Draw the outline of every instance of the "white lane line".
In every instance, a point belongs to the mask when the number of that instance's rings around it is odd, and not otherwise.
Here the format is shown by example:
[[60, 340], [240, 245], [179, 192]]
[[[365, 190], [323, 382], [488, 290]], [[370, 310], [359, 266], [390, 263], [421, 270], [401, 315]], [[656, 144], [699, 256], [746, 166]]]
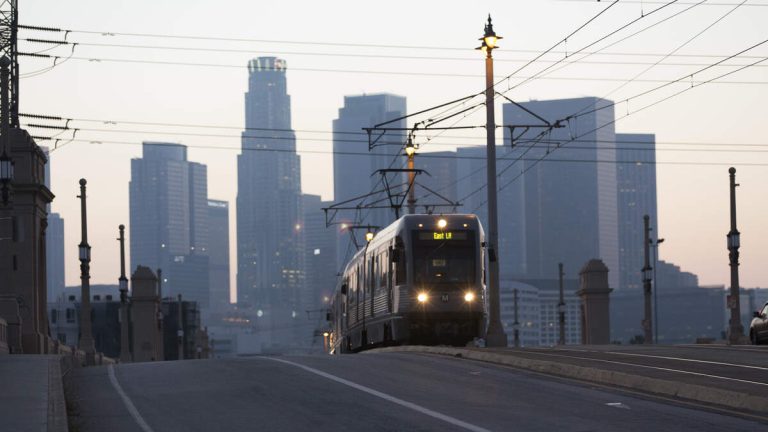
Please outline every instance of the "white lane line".
[[660, 367], [615, 361], [594, 358], [586, 357], [581, 357], [566, 355], [562, 355], [538, 352], [531, 352], [531, 354], [576, 359], [623, 365], [659, 370], [706, 377], [732, 381], [764, 386], [768, 386], [768, 383], [745, 380], [708, 374], [694, 372]]
[[294, 366], [309, 372], [361, 391], [380, 398], [418, 412], [473, 432], [490, 432], [489, 430], [463, 421], [398, 398], [362, 385], [347, 380], [316, 369], [286, 360], [270, 357], [258, 357], [256, 358], [270, 360]]
[[108, 367], [108, 373], [110, 381], [117, 392], [123, 401], [127, 409], [138, 425], [144, 432], [153, 432], [152, 428], [149, 426], [140, 414], [131, 400], [123, 390], [118, 381], [115, 374], [113, 365], [109, 364]]
[[737, 364], [722, 362], [701, 360], [695, 359], [673, 357], [642, 354], [633, 353], [617, 352], [606, 351], [606, 353], [611, 354], [629, 356], [633, 356], [655, 358], [671, 360], [691, 362], [700, 363], [720, 365], [734, 367], [764, 370], [768, 371], [768, 368], [764, 367]]
[[680, 347], [689, 348], [711, 349], [720, 350], [740, 351], [751, 352], [756, 352], [766, 354], [768, 354], [768, 348], [759, 348], [755, 346], [751, 345], [743, 346], [745, 345], [727, 346], [710, 345], [698, 344], [685, 344], [681, 345], [675, 345]]
[[630, 407], [620, 402], [616, 402], [612, 403], [606, 403], [605, 405], [616, 408], [626, 409], [630, 409]]

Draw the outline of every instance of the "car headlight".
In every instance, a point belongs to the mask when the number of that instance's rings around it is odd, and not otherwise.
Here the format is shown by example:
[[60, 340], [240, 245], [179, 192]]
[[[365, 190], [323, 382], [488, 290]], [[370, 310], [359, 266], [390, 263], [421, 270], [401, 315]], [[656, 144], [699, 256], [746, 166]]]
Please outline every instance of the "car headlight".
[[426, 293], [424, 292], [422, 292], [418, 294], [417, 299], [420, 303], [423, 303], [427, 301], [428, 297]]
[[464, 296], [464, 300], [467, 302], [471, 302], [474, 301], [475, 297], [474, 293], [470, 292], [466, 292]]

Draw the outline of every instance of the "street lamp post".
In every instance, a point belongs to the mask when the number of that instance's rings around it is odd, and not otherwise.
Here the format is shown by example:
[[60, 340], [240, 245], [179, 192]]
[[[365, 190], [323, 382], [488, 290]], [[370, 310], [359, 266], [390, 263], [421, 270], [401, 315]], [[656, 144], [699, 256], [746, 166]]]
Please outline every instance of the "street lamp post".
[[649, 249], [650, 245], [650, 234], [649, 215], [645, 214], [643, 218], [644, 222], [644, 265], [642, 269], [642, 273], [644, 297], [644, 318], [642, 323], [644, 334], [644, 344], [653, 344], [653, 335], [652, 326], [653, 322], [652, 315], [652, 290], [651, 284], [652, 276], [652, 269], [650, 265]]
[[488, 327], [486, 331], [486, 346], [491, 347], [507, 347], [507, 338], [500, 319], [500, 287], [499, 266], [497, 253], [498, 241], [498, 222], [497, 201], [495, 123], [494, 100], [493, 65], [492, 50], [499, 47], [495, 44], [501, 37], [497, 36], [493, 30], [490, 14], [484, 30], [484, 36], [480, 39], [482, 43], [479, 49], [486, 53], [485, 68], [486, 86], [485, 90], [486, 100], [487, 169], [487, 183], [488, 234], [486, 240], [486, 245], [488, 252], [488, 269], [489, 317]]
[[739, 263], [740, 233], [737, 228], [736, 219], [736, 192], [735, 190], [738, 185], [735, 181], [736, 168], [729, 168], [730, 186], [730, 230], [727, 236], [727, 244], [729, 252], [730, 277], [730, 294], [728, 297], [728, 307], [731, 313], [730, 316], [728, 340], [730, 344], [739, 344], [744, 336], [740, 313], [740, 297], [739, 276], [738, 271]]
[[[658, 318], [659, 312], [657, 298], [658, 288], [657, 279], [658, 255], [658, 246], [665, 241], [663, 238], [657, 238], [655, 242], [651, 239], [651, 246], [653, 246], [654, 255], [653, 260], [654, 265], [653, 266], [653, 313], [654, 321], [653, 325], [654, 331], [654, 340], [657, 344], [659, 342], [659, 338], [658, 333], [659, 329]], [[658, 232], [656, 234], [658, 237]]]
[[513, 293], [514, 297], [513, 302], [514, 300], [514, 316], [513, 331], [513, 335], [514, 347], [520, 347], [519, 328], [520, 326], [518, 312], [518, 289], [514, 289]]
[[120, 265], [121, 273], [119, 279], [119, 283], [120, 299], [121, 303], [120, 308], [120, 324], [121, 328], [120, 363], [130, 362], [130, 354], [129, 339], [130, 335], [129, 328], [128, 297], [128, 280], [125, 273], [125, 263], [124, 232], [125, 228], [123, 224], [119, 224], [119, 235], [118, 240], [120, 244]]
[[80, 323], [80, 335], [78, 347], [86, 353], [86, 365], [95, 365], [95, 342], [92, 335], [91, 318], [91, 313], [89, 276], [91, 255], [91, 248], [88, 243], [87, 238], [86, 188], [87, 180], [83, 178], [79, 180], [80, 188], [80, 193], [79, 197], [81, 201], [81, 242], [79, 245], [79, 256], [81, 272], [81, 300]]
[[415, 207], [416, 202], [415, 195], [415, 184], [414, 157], [416, 153], [415, 147], [410, 136], [409, 135], [407, 143], [405, 147], [405, 151], [408, 158], [408, 175], [409, 179], [408, 200], [407, 202], [409, 214], [416, 214]]

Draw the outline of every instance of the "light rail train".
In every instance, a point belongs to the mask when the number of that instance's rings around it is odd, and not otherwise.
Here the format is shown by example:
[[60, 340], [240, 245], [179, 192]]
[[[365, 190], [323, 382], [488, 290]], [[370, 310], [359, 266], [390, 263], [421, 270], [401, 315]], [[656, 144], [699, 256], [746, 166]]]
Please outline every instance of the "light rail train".
[[377, 346], [405, 344], [431, 344], [464, 345], [483, 334], [486, 317], [486, 296], [484, 267], [484, 232], [476, 215], [405, 215], [377, 233], [347, 264], [331, 302], [331, 309], [328, 316], [331, 325], [330, 348], [332, 353], [353, 352]]

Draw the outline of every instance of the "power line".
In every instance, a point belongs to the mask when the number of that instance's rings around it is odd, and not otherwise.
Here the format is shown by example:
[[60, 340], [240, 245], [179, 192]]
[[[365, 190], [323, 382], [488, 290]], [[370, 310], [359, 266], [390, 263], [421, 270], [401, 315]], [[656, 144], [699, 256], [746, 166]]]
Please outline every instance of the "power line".
[[[75, 118], [37, 114], [20, 113], [19, 116], [23, 118], [30, 118], [42, 120], [52, 120], [66, 122], [88, 122], [115, 125], [121, 124], [194, 128], [213, 129], [228, 129], [244, 131], [295, 132], [300, 133], [331, 134], [368, 136], [365, 132], [300, 129], [262, 128], [194, 123], [149, 122], [141, 121]], [[637, 140], [577, 140], [571, 142], [605, 143], [651, 145], [711, 146], [768, 146], [768, 143], [703, 142], [683, 141], [656, 141], [652, 142]], [[441, 135], [441, 139], [481, 140], [486, 141], [485, 137]], [[485, 147], [485, 143], [476, 145], [440, 143], [431, 142], [431, 145], [438, 146]], [[332, 139], [320, 138], [311, 138], [312, 141], [333, 141]], [[294, 139], [285, 137], [275, 136], [269, 139]], [[153, 133], [164, 134], [164, 131], [149, 131], [145, 133]], [[348, 142], [367, 142], [364, 140], [351, 140]], [[299, 141], [306, 141], [306, 138], [295, 138]], [[394, 145], [403, 145], [399, 142], [390, 142]], [[241, 135], [231, 135], [231, 137], [241, 137]], [[110, 131], [107, 129], [97, 129], [101, 131]], [[126, 133], [138, 132], [126, 130]], [[551, 143], [555, 143], [560, 141], [548, 141]], [[74, 127], [70, 129], [82, 129]], [[500, 124], [499, 128], [504, 127]], [[539, 141], [545, 143], [547, 141]]]
[[[549, 158], [542, 160], [538, 158], [525, 158], [521, 161], [533, 161], [567, 163], [604, 163], [627, 164], [635, 165], [639, 163], [643, 164], [672, 165], [699, 165], [703, 166], [718, 165], [768, 166], [768, 163], [752, 162], [745, 163], [737, 162], [709, 162], [682, 160], [668, 161], [621, 160], [586, 159], [553, 159]], [[198, 145], [186, 145], [189, 149], [218, 150], [274, 153], [297, 153], [291, 150], [283, 149], [253, 148], [245, 148], [230, 146]], [[93, 145], [143, 146], [142, 142], [106, 140], [97, 140], [80, 138], [71, 140], [64, 139], [60, 140]], [[357, 156], [368, 156], [372, 155], [389, 156], [389, 154], [381, 153], [355, 152], [337, 152], [317, 150], [307, 150], [300, 153], [319, 154], [339, 154]], [[431, 155], [427, 153], [421, 153], [418, 157], [425, 158], [469, 160], [487, 160], [481, 156], [463, 156]], [[498, 161], [519, 160], [518, 158], [512, 158], [500, 157]], [[743, 152], [768, 152], [767, 150], [752, 150]], [[56, 149], [49, 149], [49, 153], [53, 153]], [[37, 139], [45, 139], [45, 137], [33, 137]], [[567, 147], [571, 149], [578, 147]], [[595, 148], [588, 148], [594, 151]], [[59, 145], [58, 149], [63, 148]]]
[[[560, 62], [564, 60], [570, 56], [572, 56], [586, 50], [591, 47], [631, 26], [637, 22], [648, 17], [661, 10], [677, 2], [679, 0], [671, 0], [673, 1], [664, 4], [664, 5], [652, 10], [646, 14], [643, 14], [639, 17], [634, 19], [627, 23], [595, 40], [570, 54], [567, 54]], [[542, 74], [558, 64], [559, 62], [556, 62], [538, 72], [531, 77], [526, 78], [521, 82], [513, 86], [509, 87], [505, 93], [526, 83], [535, 79], [540, 79]], [[513, 75], [510, 75], [499, 81], [495, 84], [497, 85], [506, 80], [510, 79]]]
[[[24, 38], [19, 40], [34, 43], [46, 43], [61, 46], [66, 45], [113, 48], [160, 50], [229, 53], [254, 53], [253, 49], [238, 49], [166, 46], [148, 45], [109, 44], [63, 41], [46, 41], [30, 38]], [[258, 50], [259, 55], [272, 55], [287, 56], [291, 55], [306, 56], [333, 57], [370, 58], [416, 60], [461, 61], [461, 62], [478, 60], [476, 58], [464, 57], [453, 57], [397, 55], [346, 53], [295, 51], [270, 51]], [[582, 64], [609, 65], [649, 65], [657, 63], [637, 61], [578, 61]], [[664, 63], [660, 66], [676, 67], [681, 66], [702, 66], [702, 63], [679, 62], [680, 63]], [[611, 54], [605, 53], [605, 55], [644, 56], [670, 56], [665, 54], [616, 53]], [[494, 57], [495, 62], [524, 63], [529, 59], [507, 59]], [[58, 46], [53, 46], [31, 54], [38, 54], [56, 48]], [[538, 59], [538, 63], [555, 63], [557, 60], [548, 60]], [[702, 57], [704, 56], [684, 55], [686, 57]], [[557, 51], [549, 51], [544, 54], [553, 54]], [[705, 55], [710, 58], [715, 55]], [[672, 58], [679, 55], [671, 55]]]
[[[196, 67], [226, 68], [237, 69], [247, 69], [247, 65], [222, 64], [218, 63], [200, 63], [133, 59], [62, 56], [47, 54], [39, 54], [20, 52], [18, 56], [42, 58], [48, 58], [56, 60], [75, 60], [96, 63], [121, 63], [162, 65]], [[409, 76], [467, 78], [478, 78], [484, 76], [479, 74], [465, 74], [430, 72], [396, 71], [341, 69], [315, 68], [291, 68], [288, 70], [303, 72], [363, 74]], [[586, 81], [609, 82], [623, 82], [627, 79], [608, 77], [604, 78], [598, 77], [554, 77], [549, 76], [536, 78], [556, 81]], [[727, 81], [720, 84], [757, 85], [768, 84], [768, 81]], [[659, 79], [639, 79], [635, 82], [641, 82], [658, 83], [667, 81]], [[519, 77], [527, 80], [537, 77]]]

